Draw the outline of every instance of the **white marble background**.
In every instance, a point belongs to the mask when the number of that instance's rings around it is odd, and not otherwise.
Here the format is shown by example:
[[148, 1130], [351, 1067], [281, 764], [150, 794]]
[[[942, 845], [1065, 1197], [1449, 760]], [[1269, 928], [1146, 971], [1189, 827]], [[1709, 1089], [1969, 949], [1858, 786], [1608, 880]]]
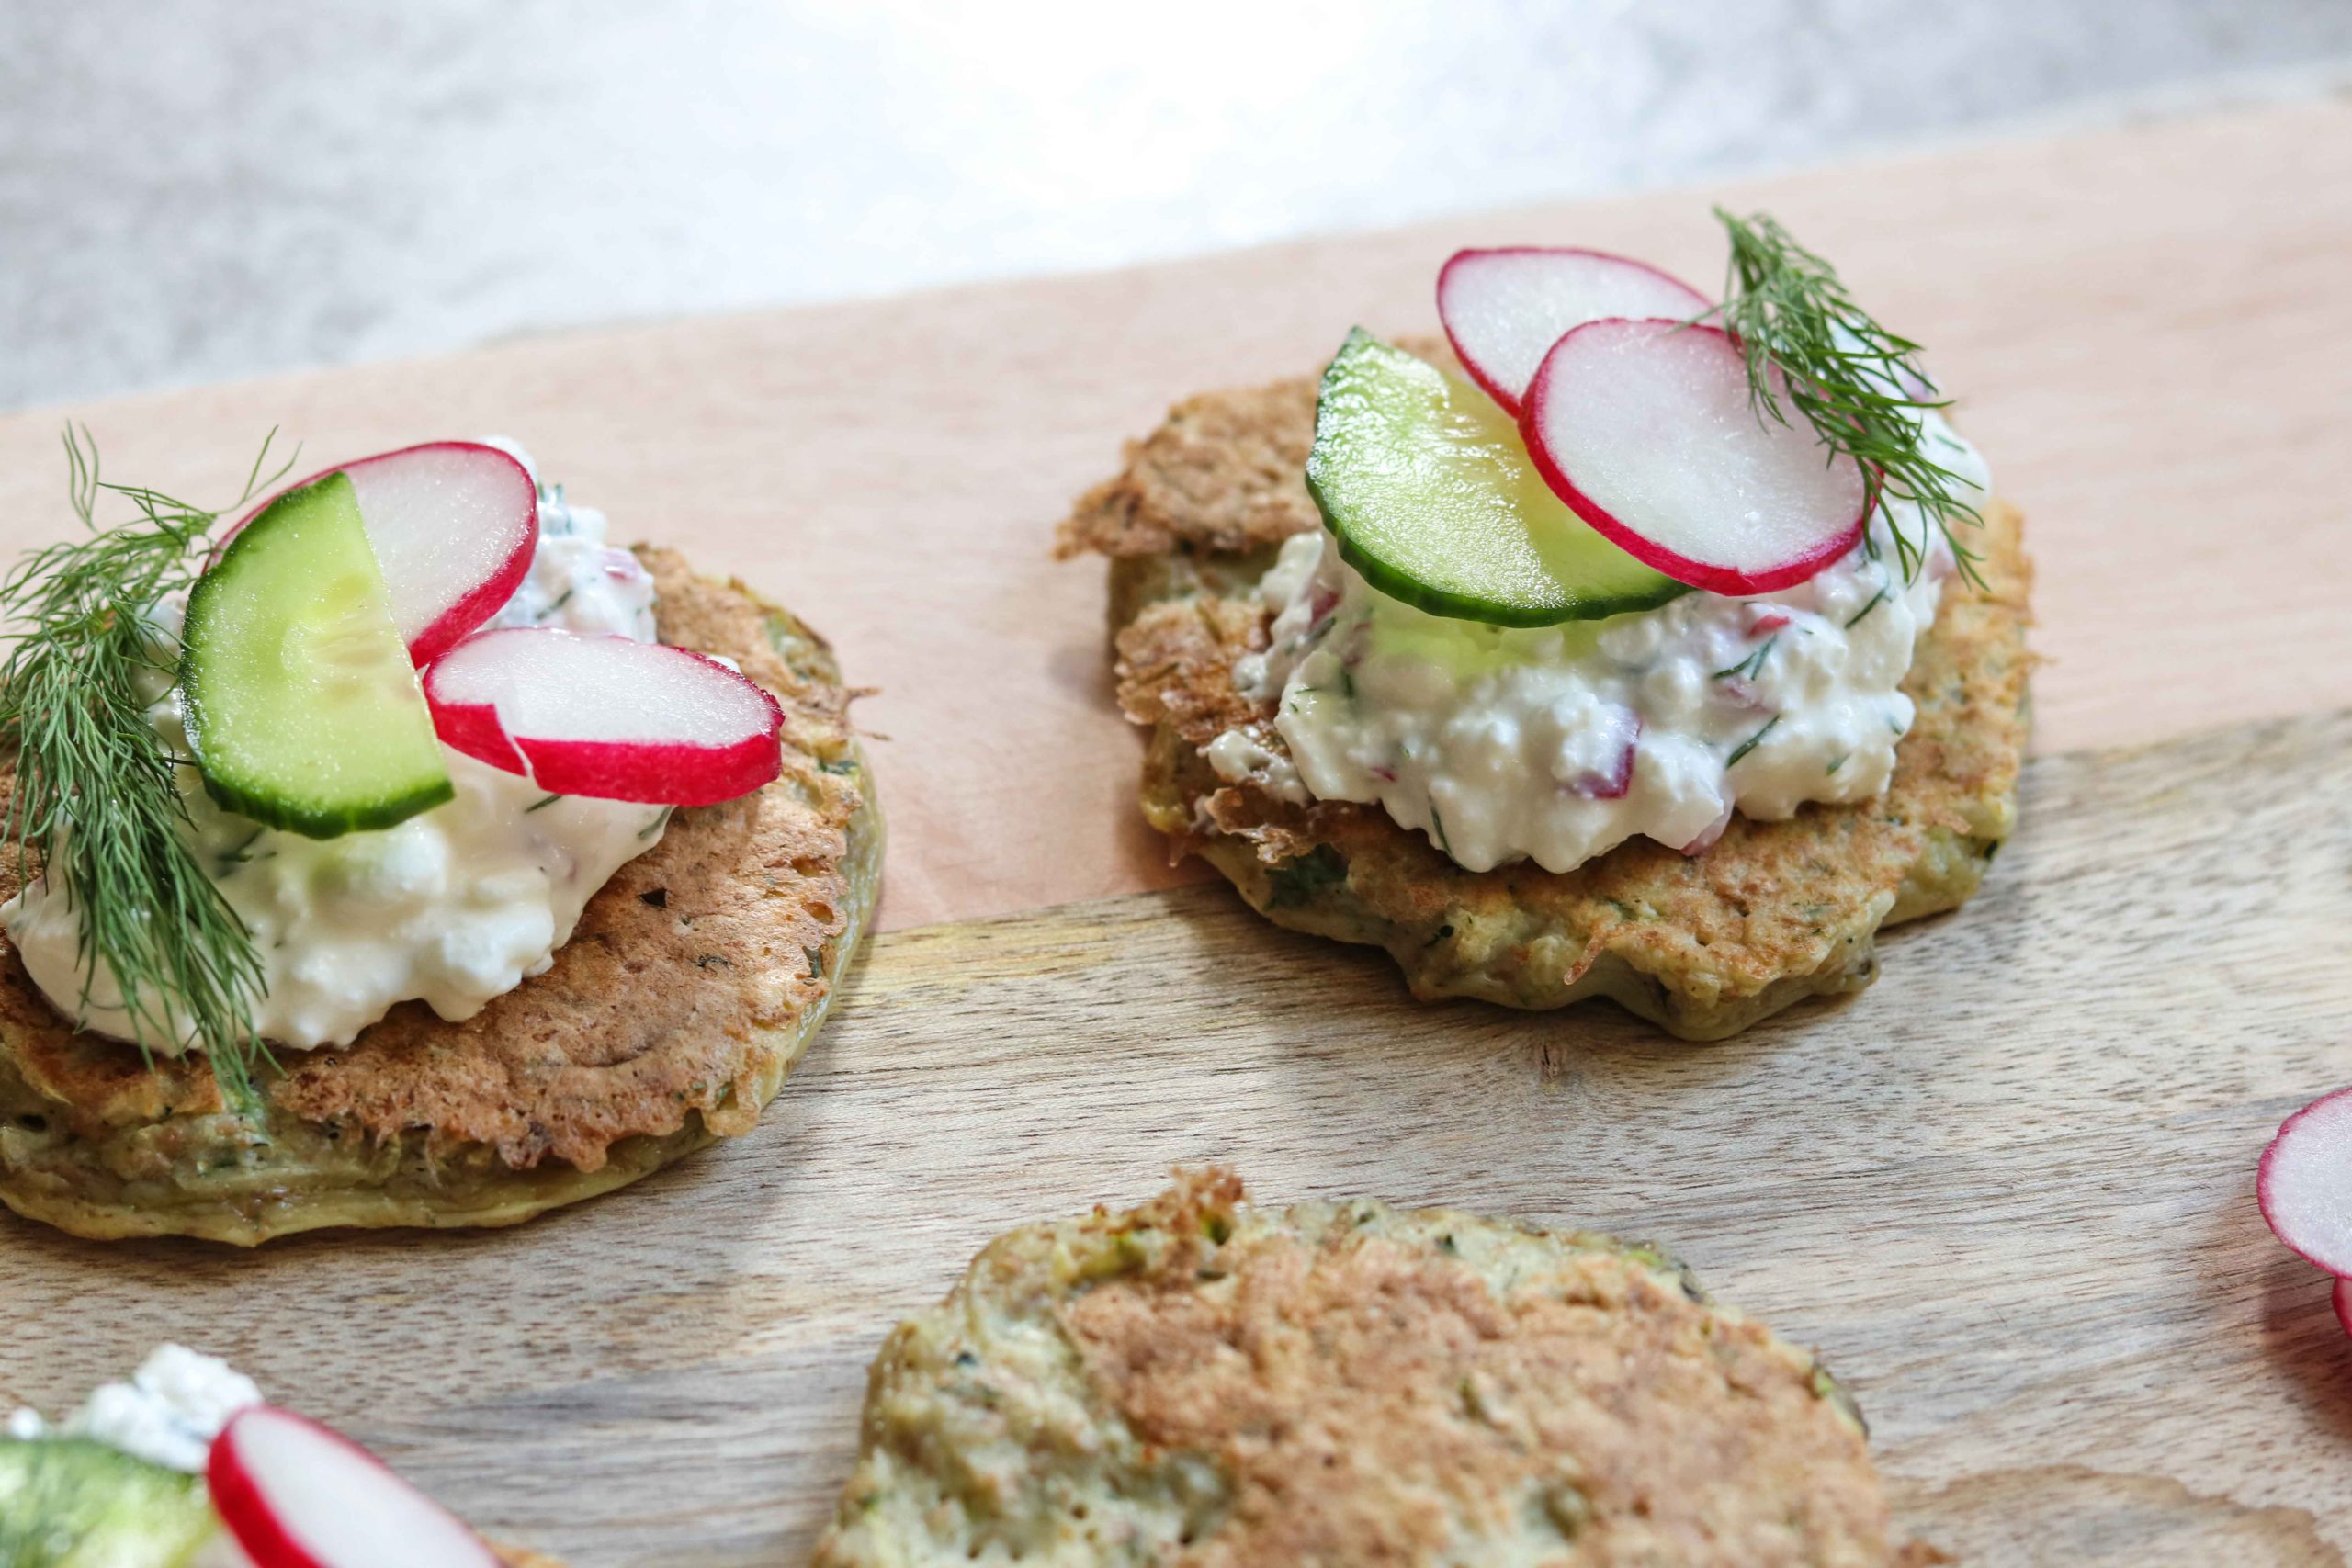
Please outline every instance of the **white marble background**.
[[2352, 0], [1498, 0], [1374, 5], [1298, 0], [956, 4], [907, 0], [652, 3], [0, 0], [0, 408], [432, 350], [568, 325], [860, 295], [1009, 274], [1096, 267], [1319, 231], [1804, 162], [1915, 141], [2337, 89], [2352, 75]]

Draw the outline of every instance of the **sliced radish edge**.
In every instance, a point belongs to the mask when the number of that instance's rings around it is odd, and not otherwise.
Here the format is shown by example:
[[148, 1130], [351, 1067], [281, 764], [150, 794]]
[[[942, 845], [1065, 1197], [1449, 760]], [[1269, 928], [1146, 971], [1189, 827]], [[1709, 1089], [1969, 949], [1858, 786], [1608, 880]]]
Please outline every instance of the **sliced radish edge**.
[[2352, 1275], [2352, 1088], [2321, 1097], [2287, 1118], [2265, 1150], [2256, 1171], [2256, 1197], [2264, 1217], [2282, 1244], [2321, 1268], [2338, 1276]]
[[[1634, 258], [1577, 247], [1510, 246], [1464, 249], [1452, 255], [1439, 271], [1435, 299], [1442, 325], [1455, 355], [1473, 380], [1508, 411], [1517, 414], [1543, 357], [1560, 338], [1577, 326], [1597, 319], [1696, 316], [1713, 308], [1705, 296], [1661, 269]], [[1539, 299], [1541, 321], [1498, 323], [1477, 310], [1479, 290], [1498, 288], [1520, 297], [1505, 305], [1522, 308]], [[1572, 288], [1583, 296], [1575, 305], [1565, 305]]]
[[254, 1405], [239, 1412], [224, 1427], [207, 1455], [206, 1482], [212, 1505], [231, 1537], [256, 1568], [390, 1568], [394, 1563], [430, 1561], [437, 1568], [498, 1568], [499, 1559], [471, 1529], [349, 1438], [314, 1420], [273, 1406]]
[[[368, 526], [413, 663], [421, 668], [490, 619], [513, 597], [529, 573], [537, 543], [537, 489], [527, 470], [510, 452], [481, 443], [437, 440], [377, 454], [320, 470], [279, 490], [238, 519], [213, 545], [207, 565], [217, 562], [236, 535], [280, 498], [338, 472], [351, 478], [358, 493], [364, 525]], [[505, 539], [469, 567], [456, 585], [422, 583], [417, 579], [443, 562], [419, 569], [386, 547], [402, 542], [391, 513], [408, 511], [382, 495], [382, 485], [418, 463], [461, 457], [508, 489]]]
[[447, 745], [492, 766], [528, 777], [551, 794], [697, 807], [737, 798], [771, 783], [781, 772], [781, 706], [771, 693], [715, 659], [668, 645], [542, 628], [500, 628], [470, 637], [428, 669], [424, 683], [437, 731]]
[[[1521, 418], [1526, 446], [1536, 468], [1555, 492], [1593, 529], [1655, 570], [1692, 587], [1733, 596], [1775, 592], [1805, 581], [1853, 549], [1862, 537], [1872, 503], [1870, 487], [1849, 457], [1822, 464], [1828, 471], [1852, 470], [1850, 516], [1841, 502], [1837, 519], [1807, 529], [1818, 536], [1790, 558], [1739, 564], [1698, 559], [1618, 514], [1579, 483], [1575, 470], [1580, 463], [1562, 451], [1578, 397], [1607, 397], [1614, 387], [1596, 391], [1575, 385], [1588, 351], [1613, 350], [1653, 334], [1660, 341], [1684, 335], [1720, 346], [1728, 370], [1737, 375], [1745, 411], [1746, 361], [1736, 343], [1719, 328], [1690, 325], [1668, 318], [1597, 320], [1571, 331], [1548, 353], [1531, 387]], [[1821, 446], [1799, 422], [1783, 427], [1765, 418], [1758, 424], [1760, 438], [1773, 442], [1794, 440]], [[1686, 520], [1676, 517], [1654, 531], [1664, 532]], [[1785, 385], [1775, 388], [1787, 406]]]

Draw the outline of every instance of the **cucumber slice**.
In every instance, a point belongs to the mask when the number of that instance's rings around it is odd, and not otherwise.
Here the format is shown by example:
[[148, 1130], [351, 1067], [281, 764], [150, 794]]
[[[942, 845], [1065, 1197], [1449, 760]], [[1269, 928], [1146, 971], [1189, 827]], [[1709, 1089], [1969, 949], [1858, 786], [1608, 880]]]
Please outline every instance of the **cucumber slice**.
[[282, 496], [237, 533], [191, 592], [183, 636], [181, 686], [187, 728], [210, 795], [224, 807], [267, 825], [324, 839], [355, 829], [387, 828], [452, 797], [452, 786], [419, 682], [393, 618], [385, 582], [368, 539], [352, 481], [339, 471]]
[[1596, 533], [1558, 499], [1535, 469], [1512, 418], [1483, 392], [1358, 328], [1351, 332], [1322, 378], [1306, 483], [1346, 561], [1383, 593], [1435, 615], [1507, 626], [1545, 626], [1654, 608], [1689, 591]]
[[66, 1438], [40, 1438], [28, 1440], [0, 1440], [0, 1568], [184, 1568], [220, 1529], [202, 1479], [156, 1466], [94, 1440]]

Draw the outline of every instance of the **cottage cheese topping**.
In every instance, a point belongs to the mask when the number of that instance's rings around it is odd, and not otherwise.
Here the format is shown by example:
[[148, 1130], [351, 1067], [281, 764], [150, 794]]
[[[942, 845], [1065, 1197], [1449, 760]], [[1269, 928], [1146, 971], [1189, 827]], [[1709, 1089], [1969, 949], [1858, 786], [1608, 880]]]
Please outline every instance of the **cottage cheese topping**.
[[[583, 634], [611, 634], [648, 642], [656, 640], [653, 587], [650, 574], [631, 552], [607, 546], [608, 521], [602, 511], [570, 504], [563, 485], [538, 485], [539, 538], [530, 573], [511, 600], [489, 624], [492, 626], [554, 626]], [[530, 457], [517, 443], [493, 436], [484, 442], [507, 452], [537, 475]]]
[[80, 1410], [53, 1427], [30, 1410], [17, 1410], [5, 1423], [7, 1437], [26, 1440], [53, 1436], [89, 1438], [156, 1465], [193, 1473], [202, 1472], [212, 1441], [234, 1413], [263, 1402], [255, 1384], [220, 1360], [168, 1343], [151, 1353], [128, 1382], [106, 1383], [96, 1389]]
[[[455, 799], [390, 828], [320, 840], [264, 827], [211, 802], [193, 767], [181, 770], [189, 843], [254, 936], [266, 984], [254, 1021], [265, 1040], [297, 1050], [347, 1043], [401, 1000], [422, 998], [445, 1019], [460, 1021], [548, 965], [591, 897], [622, 864], [658, 843], [669, 814], [658, 806], [549, 795], [533, 784], [444, 747]], [[540, 540], [531, 574], [495, 624], [557, 626], [653, 640], [653, 583], [632, 554], [605, 547], [603, 514], [567, 503], [560, 488], [540, 487]], [[140, 1037], [110, 973], [81, 964], [78, 914], [61, 888], [44, 880], [0, 908], [0, 918], [36, 985], [78, 1027], [130, 1040]], [[151, 714], [167, 746], [187, 756], [176, 691], [160, 691]], [[185, 1051], [193, 1031], [182, 1027], [145, 1043], [164, 1055]], [[159, 604], [155, 617], [175, 632], [183, 604]]]
[[[1695, 852], [1722, 830], [1735, 807], [1751, 818], [1786, 818], [1806, 801], [1856, 802], [1883, 791], [1915, 709], [1899, 689], [1954, 565], [1935, 527], [1906, 505], [1896, 509], [1905, 537], [1936, 540], [1915, 581], [1905, 583], [1883, 516], [1854, 552], [1796, 588], [1743, 600], [1695, 591], [1652, 611], [1539, 629], [1502, 628], [1430, 615], [1379, 593], [1341, 560], [1323, 529], [1290, 539], [1259, 592], [1275, 615], [1269, 649], [1236, 661], [1236, 685], [1260, 701], [1280, 696], [1275, 726], [1290, 755], [1283, 759], [1261, 735], [1228, 730], [1205, 748], [1206, 760], [1227, 781], [1250, 780], [1285, 798], [1375, 802], [1467, 869], [1479, 872], [1524, 857], [1553, 872], [1567, 871], [1637, 833]], [[1931, 413], [1928, 437], [1982, 499], [1990, 479], [1980, 456]]]

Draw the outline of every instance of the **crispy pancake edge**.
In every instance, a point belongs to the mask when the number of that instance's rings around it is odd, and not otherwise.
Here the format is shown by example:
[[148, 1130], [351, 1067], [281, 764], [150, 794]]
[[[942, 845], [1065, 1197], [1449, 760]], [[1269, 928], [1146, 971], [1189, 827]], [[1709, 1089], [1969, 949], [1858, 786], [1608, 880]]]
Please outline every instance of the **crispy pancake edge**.
[[1889, 1544], [1887, 1510], [1857, 1412], [1815, 1357], [1708, 1296], [1670, 1257], [1591, 1232], [1558, 1232], [1442, 1209], [1406, 1213], [1367, 1201], [1256, 1210], [1229, 1172], [1179, 1172], [1172, 1190], [1135, 1210], [1021, 1226], [991, 1241], [940, 1303], [901, 1323], [872, 1362], [856, 1465], [813, 1561], [817, 1568], [916, 1568], [1002, 1551], [1054, 1568], [1126, 1559], [1233, 1568], [1295, 1562], [1505, 1561], [1879, 1564], [1934, 1560]]
[[[71, 1032], [32, 985], [0, 936], [0, 1201], [25, 1215], [92, 1238], [181, 1234], [245, 1245], [316, 1227], [505, 1225], [633, 1181], [722, 1136], [748, 1132], [811, 1040], [873, 916], [884, 834], [867, 766], [848, 726], [850, 700], [829, 646], [796, 617], [736, 583], [695, 577], [676, 552], [639, 547], [660, 592], [658, 614], [665, 640], [737, 659], [785, 707], [785, 773], [754, 798], [677, 815], [656, 849], [625, 865], [590, 904], [553, 966], [461, 1024], [446, 1023], [420, 1003], [404, 1004], [348, 1049], [288, 1054], [259, 1124], [227, 1111], [200, 1061], [142, 1063], [134, 1048]], [[12, 864], [0, 868], [0, 897], [14, 891]]]
[[[1974, 893], [2013, 819], [2026, 739], [2030, 568], [2018, 511], [1997, 499], [1986, 507], [1982, 591], [1954, 579], [1904, 686], [1919, 708], [1886, 795], [1853, 806], [1809, 806], [1786, 823], [1736, 818], [1721, 841], [1695, 859], [1637, 839], [1566, 874], [1524, 864], [1467, 873], [1373, 805], [1285, 803], [1250, 784], [1227, 784], [1198, 751], [1223, 728], [1241, 727], [1279, 754], [1272, 705], [1243, 699], [1229, 681], [1233, 657], [1265, 647], [1268, 616], [1252, 592], [1283, 539], [1321, 524], [1300, 477], [1312, 439], [1316, 382], [1301, 379], [1187, 399], [1150, 437], [1129, 446], [1125, 470], [1085, 494], [1059, 532], [1058, 553], [1111, 556], [1111, 609], [1122, 711], [1148, 731], [1142, 808], [1178, 855], [1200, 854], [1276, 924], [1390, 951], [1417, 998], [1469, 997], [1543, 1010], [1605, 995], [1683, 1039], [1723, 1039], [1810, 996], [1860, 991], [1876, 976], [1875, 935], [1882, 927], [1956, 908]], [[1406, 346], [1450, 367], [1442, 345], [1408, 341]]]

